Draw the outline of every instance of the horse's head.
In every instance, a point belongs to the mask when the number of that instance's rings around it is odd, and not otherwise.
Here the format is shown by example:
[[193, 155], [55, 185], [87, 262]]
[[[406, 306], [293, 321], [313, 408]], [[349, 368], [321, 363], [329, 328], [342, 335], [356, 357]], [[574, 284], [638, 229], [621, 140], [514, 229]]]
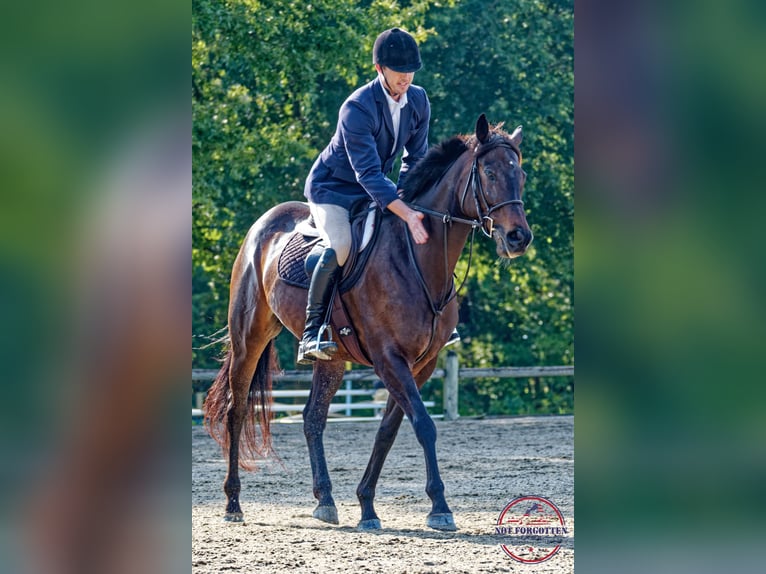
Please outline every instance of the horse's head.
[[532, 240], [533, 236], [525, 216], [522, 199], [526, 175], [521, 166], [521, 153], [519, 148], [522, 138], [522, 127], [518, 127], [509, 135], [498, 129], [491, 130], [484, 114], [477, 121], [475, 139], [471, 151], [473, 155], [470, 177], [461, 197], [461, 208], [466, 215], [482, 221], [482, 229], [486, 235], [493, 238], [496, 243], [498, 256], [506, 258], [513, 258], [524, 254]]

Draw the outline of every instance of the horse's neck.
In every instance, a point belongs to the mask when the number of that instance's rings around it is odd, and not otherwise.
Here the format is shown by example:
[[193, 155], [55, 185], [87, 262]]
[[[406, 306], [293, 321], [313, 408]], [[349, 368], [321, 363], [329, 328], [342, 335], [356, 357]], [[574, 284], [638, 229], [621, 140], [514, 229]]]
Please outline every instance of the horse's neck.
[[[430, 219], [428, 243], [415, 248], [416, 258], [426, 281], [432, 294], [438, 297], [441, 290], [450, 288], [444, 285], [446, 278], [451, 278], [471, 230], [471, 226], [460, 223], [452, 223], [446, 224], [434, 215], [425, 215]], [[465, 186], [469, 172], [466, 153], [448, 171], [437, 184], [416, 201], [418, 205], [439, 213], [460, 217], [465, 217], [460, 210], [459, 198]], [[445, 257], [445, 234], [447, 247]]]
[[[448, 214], [453, 217], [467, 218], [461, 211], [460, 198], [470, 176], [470, 158], [468, 153], [464, 153], [448, 170], [437, 184], [422, 196], [417, 203], [441, 214]], [[447, 232], [449, 243], [449, 258], [454, 268], [470, 233], [471, 229], [469, 225], [458, 223], [445, 224], [432, 215], [432, 221], [431, 228], [437, 232], [443, 245], [443, 238], [442, 231]]]

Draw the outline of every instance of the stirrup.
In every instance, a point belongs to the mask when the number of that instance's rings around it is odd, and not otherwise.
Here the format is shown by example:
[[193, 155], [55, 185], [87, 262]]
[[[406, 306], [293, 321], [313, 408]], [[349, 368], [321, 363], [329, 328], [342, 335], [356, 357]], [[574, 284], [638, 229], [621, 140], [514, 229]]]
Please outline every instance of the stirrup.
[[337, 344], [333, 341], [321, 341], [315, 340], [306, 344], [303, 349], [303, 360], [309, 359], [309, 363], [314, 360], [331, 360], [333, 355], [338, 349]]
[[[332, 339], [332, 330], [329, 324], [324, 324], [319, 329], [316, 338], [312, 337], [308, 342], [302, 340], [299, 345], [297, 361], [298, 364], [310, 364], [316, 360], [331, 360], [334, 353], [338, 350], [338, 346]], [[325, 332], [328, 332], [329, 340], [321, 340]]]
[[461, 338], [456, 328], [455, 328], [450, 335], [447, 341], [444, 345], [443, 348], [445, 348], [453, 344], [457, 343], [461, 341]]

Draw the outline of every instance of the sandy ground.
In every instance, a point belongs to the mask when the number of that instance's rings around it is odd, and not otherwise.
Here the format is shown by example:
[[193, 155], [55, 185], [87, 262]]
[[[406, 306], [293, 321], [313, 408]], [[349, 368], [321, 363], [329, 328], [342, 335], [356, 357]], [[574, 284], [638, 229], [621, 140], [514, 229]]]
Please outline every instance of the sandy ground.
[[[256, 473], [241, 472], [244, 523], [224, 523], [225, 496], [221, 488], [227, 467], [217, 446], [200, 425], [192, 428], [193, 573], [202, 574], [224, 572], [346, 573], [350, 572], [399, 573], [470, 573], [503, 572], [563, 573], [574, 571], [574, 493], [573, 416], [507, 418], [437, 422], [438, 433], [437, 450], [447, 498], [455, 517], [458, 532], [437, 532], [424, 525], [431, 504], [424, 491], [425, 469], [422, 451], [406, 418], [387, 460], [377, 489], [376, 509], [384, 527], [378, 532], [359, 532], [355, 529], [361, 513], [354, 492], [366, 466], [378, 425], [373, 422], [339, 422], [329, 424], [325, 434], [325, 445], [340, 522], [336, 527], [311, 518], [315, 503], [312, 493], [309, 459], [301, 424], [274, 424], [274, 444], [283, 464], [266, 461]], [[503, 507], [518, 496], [538, 495], [552, 501], [562, 512], [568, 531], [557, 554], [541, 564], [518, 563], [504, 553], [500, 545], [509, 541], [494, 531]]]

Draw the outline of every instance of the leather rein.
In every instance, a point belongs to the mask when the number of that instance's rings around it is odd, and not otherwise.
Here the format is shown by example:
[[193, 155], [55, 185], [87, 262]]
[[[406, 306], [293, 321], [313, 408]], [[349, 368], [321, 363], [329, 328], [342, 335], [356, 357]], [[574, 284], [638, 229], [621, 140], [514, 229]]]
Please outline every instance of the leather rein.
[[[434, 301], [415, 257], [413, 243], [408, 230], [406, 234], [409, 259], [416, 271], [416, 276], [424, 291], [433, 315], [430, 339], [425, 351], [416, 359], [416, 363], [420, 361], [432, 345], [437, 321], [448, 304], [455, 298], [466, 282], [470, 272], [476, 228], [480, 228], [487, 237], [491, 238], [495, 231], [494, 224], [491, 214], [498, 209], [507, 205], [519, 205], [523, 207], [523, 201], [519, 199], [506, 200], [493, 206], [490, 205], [478, 174], [478, 160], [490, 151], [498, 147], [504, 147], [513, 150], [519, 159], [519, 167], [522, 157], [519, 149], [503, 138], [496, 136], [487, 142], [476, 146], [469, 177], [462, 192], [459, 207], [464, 214], [463, 206], [470, 187], [472, 194], [478, 219], [459, 218], [448, 211], [444, 213], [415, 204], [408, 204], [413, 209], [440, 219], [445, 227], [443, 251], [445, 276], [444, 285], [450, 287], [441, 296], [439, 302]], [[452, 223], [468, 225], [472, 228], [470, 237], [468, 265], [465, 274], [458, 288], [454, 289], [454, 277], [449, 278], [448, 247], [448, 230]], [[452, 166], [451, 165], [444, 171], [445, 175]]]

